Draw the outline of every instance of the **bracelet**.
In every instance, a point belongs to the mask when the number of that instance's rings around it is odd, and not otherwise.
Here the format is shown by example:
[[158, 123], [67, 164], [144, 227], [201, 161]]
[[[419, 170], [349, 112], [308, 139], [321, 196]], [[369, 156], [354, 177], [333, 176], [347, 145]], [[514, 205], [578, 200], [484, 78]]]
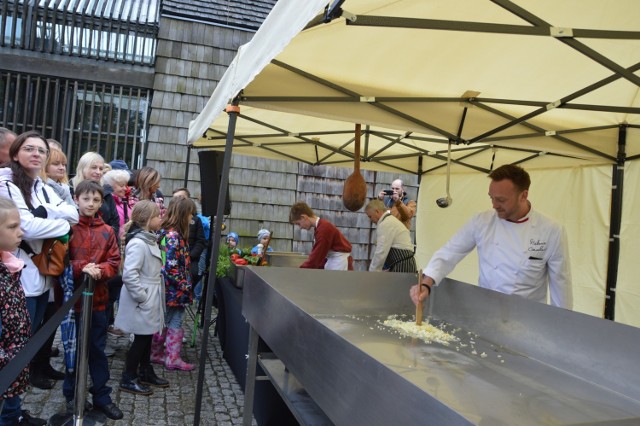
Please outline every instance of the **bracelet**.
[[421, 289], [422, 287], [426, 287], [428, 290], [428, 294], [430, 295], [431, 290], [431, 286], [427, 285], [429, 284], [421, 283], [420, 285]]

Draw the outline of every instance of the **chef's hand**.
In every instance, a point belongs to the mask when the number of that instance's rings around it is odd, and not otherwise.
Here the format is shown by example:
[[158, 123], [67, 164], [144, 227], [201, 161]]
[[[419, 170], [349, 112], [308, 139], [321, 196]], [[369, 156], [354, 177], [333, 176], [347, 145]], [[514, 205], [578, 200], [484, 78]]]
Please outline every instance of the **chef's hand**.
[[416, 306], [420, 301], [424, 301], [429, 297], [431, 289], [434, 284], [434, 280], [429, 276], [423, 275], [422, 279], [420, 284], [412, 286], [410, 290], [410, 296], [413, 302]]

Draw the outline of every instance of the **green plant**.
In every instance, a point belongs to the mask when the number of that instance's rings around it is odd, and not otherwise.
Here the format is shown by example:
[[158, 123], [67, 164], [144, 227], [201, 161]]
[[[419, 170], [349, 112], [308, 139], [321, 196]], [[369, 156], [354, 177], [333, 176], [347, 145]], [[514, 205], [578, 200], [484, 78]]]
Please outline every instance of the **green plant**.
[[216, 277], [220, 278], [227, 276], [231, 267], [231, 262], [230, 257], [229, 250], [226, 244], [222, 244], [219, 249], [218, 260], [216, 270]]

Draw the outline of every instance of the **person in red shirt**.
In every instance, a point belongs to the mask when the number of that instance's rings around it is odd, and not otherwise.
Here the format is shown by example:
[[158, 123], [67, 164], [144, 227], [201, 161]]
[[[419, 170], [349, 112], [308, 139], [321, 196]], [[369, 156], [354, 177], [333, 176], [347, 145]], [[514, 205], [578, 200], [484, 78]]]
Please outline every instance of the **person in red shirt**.
[[315, 215], [312, 209], [305, 202], [297, 202], [291, 208], [289, 218], [290, 223], [297, 225], [302, 229], [309, 230], [314, 227], [314, 239], [311, 253], [308, 258], [300, 267], [302, 268], [336, 270], [353, 270], [353, 259], [351, 255], [352, 246], [340, 231], [330, 222]]

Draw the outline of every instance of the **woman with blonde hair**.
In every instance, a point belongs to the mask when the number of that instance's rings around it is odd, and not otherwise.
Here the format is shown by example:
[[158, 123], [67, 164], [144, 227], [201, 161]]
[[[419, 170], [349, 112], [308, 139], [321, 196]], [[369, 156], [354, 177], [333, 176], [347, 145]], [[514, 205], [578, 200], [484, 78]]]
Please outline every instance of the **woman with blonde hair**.
[[49, 185], [59, 197], [70, 205], [75, 206], [70, 190], [69, 181], [67, 173], [67, 158], [65, 154], [58, 149], [51, 149], [46, 165], [41, 176], [47, 185]]
[[[72, 185], [71, 192], [73, 196], [73, 188], [84, 180], [91, 180], [102, 185], [103, 183], [104, 168], [105, 162], [103, 157], [99, 154], [95, 152], [86, 152], [79, 160], [77, 165], [76, 174], [72, 179]], [[113, 228], [116, 236], [120, 236], [120, 221], [115, 202], [111, 193], [105, 192], [102, 205], [99, 210], [105, 223]]]
[[104, 166], [105, 162], [103, 157], [99, 154], [95, 152], [87, 152], [82, 155], [78, 162], [76, 170], [76, 174], [71, 181], [71, 186], [75, 187], [84, 180], [89, 179], [102, 184], [102, 179], [104, 172]]

